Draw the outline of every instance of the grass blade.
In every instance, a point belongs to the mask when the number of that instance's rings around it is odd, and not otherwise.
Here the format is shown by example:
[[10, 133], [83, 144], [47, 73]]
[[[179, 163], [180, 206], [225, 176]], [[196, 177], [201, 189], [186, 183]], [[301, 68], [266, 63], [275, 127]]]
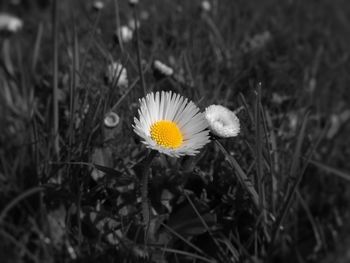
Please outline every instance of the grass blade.
[[60, 150], [59, 143], [59, 122], [58, 99], [58, 0], [54, 0], [52, 11], [52, 19], [53, 29], [52, 33], [53, 45], [53, 54], [52, 52], [53, 60], [53, 77], [52, 81], [53, 95], [52, 105], [53, 109], [53, 122], [54, 150], [57, 160], [59, 159]]
[[229, 163], [232, 169], [236, 171], [237, 178], [240, 183], [247, 191], [250, 195], [253, 202], [257, 210], [259, 210], [259, 203], [260, 205], [259, 197], [251, 181], [247, 176], [234, 157], [230, 155], [218, 140], [215, 140], [215, 142], [218, 146], [221, 151], [224, 155], [226, 159]]
[[[306, 113], [306, 114], [303, 121], [300, 132], [298, 137], [296, 146], [291, 167], [291, 174], [290, 174], [295, 180], [294, 184], [291, 189], [287, 195], [286, 201], [284, 203], [281, 209], [281, 211], [276, 220], [276, 222], [272, 231], [272, 238], [270, 243], [273, 245], [284, 219], [292, 203], [293, 198], [299, 184], [301, 180], [303, 175], [303, 171], [300, 171], [300, 172], [297, 178], [296, 179], [296, 174], [299, 162], [300, 153], [301, 153], [302, 144], [304, 140], [305, 133], [306, 127], [308, 121], [308, 117], [309, 113]], [[309, 154], [312, 155], [313, 151]]]
[[335, 168], [329, 166], [314, 160], [310, 160], [310, 163], [317, 167], [318, 168], [325, 171], [327, 173], [333, 174], [339, 177], [348, 181], [350, 181], [350, 174], [339, 170]]

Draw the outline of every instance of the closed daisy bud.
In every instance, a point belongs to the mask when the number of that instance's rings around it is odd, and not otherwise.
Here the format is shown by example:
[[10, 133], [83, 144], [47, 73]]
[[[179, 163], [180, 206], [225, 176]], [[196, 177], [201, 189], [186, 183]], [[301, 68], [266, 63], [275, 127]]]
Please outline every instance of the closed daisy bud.
[[93, 8], [97, 11], [98, 11], [104, 8], [104, 3], [101, 1], [94, 1], [93, 6]]
[[219, 137], [227, 138], [230, 137], [234, 137], [238, 135], [240, 131], [240, 124], [239, 120], [234, 112], [223, 106], [219, 105], [212, 105], [207, 107], [205, 111], [205, 116], [209, 124], [209, 127], [213, 134]]
[[172, 68], [166, 65], [158, 60], [155, 60], [153, 63], [153, 67], [155, 71], [156, 71], [162, 75], [166, 76], [170, 76], [173, 75], [174, 71]]
[[23, 25], [23, 24], [22, 20], [12, 15], [4, 13], [1, 13], [0, 16], [0, 31], [7, 31], [13, 33], [14, 33], [21, 29]]
[[129, 4], [132, 6], [133, 6], [139, 3], [139, 0], [129, 0]]
[[194, 155], [198, 153], [200, 148], [209, 142], [209, 131], [207, 130], [208, 124], [203, 113], [201, 113], [198, 107], [191, 101], [175, 93], [161, 91], [163, 92], [150, 93], [140, 100], [139, 118], [134, 117], [134, 123], [133, 127], [136, 134], [140, 136], [147, 147], [172, 157], [179, 157], [185, 155]]
[[120, 37], [120, 41], [124, 42], [122, 43], [127, 43], [131, 41], [133, 37], [133, 30], [129, 28], [130, 27], [123, 25], [125, 26], [121, 26], [117, 31], [117, 35]]
[[109, 84], [115, 85], [119, 87], [124, 88], [128, 86], [128, 82], [127, 71], [125, 67], [119, 63], [117, 62], [112, 62], [107, 68], [106, 77]]
[[211, 9], [211, 5], [209, 1], [205, 0], [201, 2], [201, 7], [203, 11], [209, 12]]

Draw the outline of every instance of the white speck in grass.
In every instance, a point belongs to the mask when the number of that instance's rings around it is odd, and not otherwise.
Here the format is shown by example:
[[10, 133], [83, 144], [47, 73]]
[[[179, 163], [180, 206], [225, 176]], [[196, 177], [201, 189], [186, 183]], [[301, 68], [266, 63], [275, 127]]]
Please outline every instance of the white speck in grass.
[[103, 1], [94, 1], [93, 6], [93, 8], [97, 11], [98, 11], [104, 8], [104, 4]]
[[122, 43], [127, 43], [131, 41], [133, 37], [133, 30], [127, 26], [125, 24], [118, 29], [117, 30], [116, 34], [120, 37], [120, 41], [124, 42]]
[[109, 65], [108, 66], [106, 72], [106, 77], [109, 84], [115, 85], [123, 89], [127, 87], [128, 85], [128, 80], [127, 71], [125, 67], [121, 64], [117, 62], [114, 62]]
[[209, 1], [205, 0], [201, 2], [201, 7], [203, 11], [207, 12], [211, 11], [211, 3]]
[[105, 126], [109, 128], [113, 128], [117, 126], [119, 123], [120, 119], [118, 115], [114, 112], [110, 112], [105, 116], [104, 121]]
[[246, 39], [241, 46], [243, 52], [247, 53], [253, 51], [261, 50], [263, 48], [271, 41], [272, 37], [271, 33], [268, 31], [264, 31], [264, 32], [257, 34], [251, 37]]
[[16, 33], [18, 31], [23, 27], [23, 23], [21, 19], [12, 15], [4, 13], [0, 13], [0, 31], [7, 31], [12, 33]]
[[210, 129], [213, 134], [219, 137], [225, 138], [234, 137], [238, 135], [240, 131], [240, 122], [236, 114], [227, 108], [223, 106], [219, 105], [212, 105], [207, 107], [205, 111], [205, 116], [209, 124]]
[[140, 12], [140, 19], [144, 20], [148, 20], [150, 15], [146, 10], [144, 10]]
[[153, 64], [154, 69], [163, 75], [168, 76], [169, 76], [173, 75], [174, 71], [172, 68], [166, 65], [160, 61], [159, 60], [155, 60]]
[[136, 5], [139, 3], [139, 0], [129, 0], [129, 3], [131, 6]]

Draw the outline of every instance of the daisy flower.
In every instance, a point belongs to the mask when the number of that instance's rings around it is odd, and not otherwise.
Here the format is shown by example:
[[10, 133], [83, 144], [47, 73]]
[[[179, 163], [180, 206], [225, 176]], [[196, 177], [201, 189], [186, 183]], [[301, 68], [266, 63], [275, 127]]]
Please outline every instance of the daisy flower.
[[223, 138], [234, 137], [238, 135], [240, 131], [240, 124], [239, 120], [234, 112], [223, 106], [219, 105], [212, 105], [207, 107], [205, 111], [205, 116], [209, 124], [209, 127], [213, 134]]
[[198, 153], [200, 148], [209, 142], [209, 130], [207, 130], [208, 124], [203, 113], [201, 113], [198, 107], [191, 101], [175, 93], [161, 91], [163, 92], [150, 93], [140, 100], [139, 119], [135, 117], [133, 126], [135, 133], [141, 137], [146, 147], [153, 149], [172, 157], [179, 157], [185, 155], [194, 155]]

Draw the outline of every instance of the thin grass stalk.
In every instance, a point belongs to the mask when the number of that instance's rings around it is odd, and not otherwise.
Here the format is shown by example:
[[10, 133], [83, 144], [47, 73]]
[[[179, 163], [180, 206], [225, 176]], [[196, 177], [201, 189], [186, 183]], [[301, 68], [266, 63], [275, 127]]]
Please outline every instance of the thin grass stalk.
[[[259, 207], [263, 217], [263, 222], [262, 226], [266, 237], [269, 238], [266, 226], [267, 224], [267, 216], [265, 207], [266, 207], [265, 193], [263, 167], [262, 142], [263, 143], [261, 127], [261, 89], [261, 83], [258, 83], [257, 89], [257, 93], [255, 109], [255, 142], [256, 170], [257, 184], [259, 199]], [[268, 242], [271, 240], [267, 240]]]
[[149, 201], [148, 196], [148, 187], [149, 171], [152, 162], [157, 153], [156, 151], [151, 151], [146, 158], [139, 163], [135, 168], [137, 173], [141, 175], [141, 193], [142, 209], [142, 213], [144, 229], [145, 236], [144, 239], [144, 244], [147, 245], [149, 226], [150, 226], [151, 214], [151, 210]]
[[320, 232], [316, 224], [315, 218], [313, 216], [306, 202], [303, 198], [299, 190], [297, 190], [296, 193], [297, 198], [302, 207], [305, 211], [313, 230], [316, 242], [316, 246], [314, 248], [314, 252], [316, 252], [320, 250], [324, 245], [322, 241]]
[[59, 123], [58, 100], [58, 0], [54, 0], [52, 11], [52, 19], [53, 29], [52, 33], [53, 45], [53, 78], [52, 82], [53, 94], [53, 99], [52, 103], [53, 111], [53, 136], [54, 152], [58, 160], [60, 154], [59, 139]]
[[[279, 231], [285, 217], [290, 207], [295, 193], [299, 184], [300, 183], [303, 176], [303, 170], [301, 170], [292, 187], [292, 188], [287, 195], [287, 197], [277, 218], [274, 226], [272, 230], [271, 240], [270, 245], [270, 251], [277, 237]], [[300, 157], [302, 143], [304, 139], [307, 122], [309, 113], [306, 113], [301, 128], [298, 138], [293, 159], [292, 166], [292, 172], [294, 173], [290, 174], [294, 177], [297, 169], [295, 164], [300, 162], [299, 161], [294, 159]], [[309, 155], [308, 159], [310, 159], [312, 155], [314, 150], [317, 145], [315, 145]], [[308, 163], [308, 161], [307, 160], [305, 166], [305, 170]]]
[[33, 54], [32, 61], [31, 70], [33, 74], [35, 74], [37, 62], [38, 62], [39, 55], [41, 43], [43, 32], [43, 23], [41, 22], [38, 27], [38, 30], [35, 42]]
[[263, 176], [262, 145], [261, 124], [260, 104], [261, 98], [261, 83], [259, 83], [257, 89], [257, 93], [255, 109], [255, 142], [256, 168], [257, 186], [260, 203], [259, 204], [261, 212], [263, 209], [264, 196], [263, 191], [262, 183]]
[[279, 159], [277, 148], [277, 142], [276, 135], [273, 129], [273, 125], [272, 120], [270, 114], [268, 110], [266, 110], [265, 113], [265, 117], [269, 130], [269, 134], [271, 146], [270, 152], [272, 156], [272, 160], [271, 162], [273, 166], [271, 168], [271, 191], [272, 189], [271, 197], [272, 195], [271, 204], [271, 210], [274, 215], [276, 210], [277, 190], [277, 182], [276, 175], [277, 175], [279, 171], [279, 167], [278, 163]]
[[45, 188], [41, 186], [36, 187], [32, 188], [31, 188], [22, 193], [7, 204], [5, 208], [1, 211], [0, 216], [0, 225], [1, 225], [5, 218], [8, 212], [20, 202], [26, 198], [32, 195], [42, 191], [46, 189]]
[[[269, 192], [273, 193], [273, 183], [275, 179], [274, 162], [273, 164], [271, 141], [270, 131], [268, 129], [268, 125], [266, 117], [266, 113], [264, 109], [260, 103], [260, 109], [262, 120], [262, 125], [263, 123], [265, 141], [267, 149], [267, 159], [269, 171], [270, 179], [270, 187]], [[270, 196], [270, 200], [271, 208], [274, 204], [274, 199], [272, 193]]]
[[139, 20], [138, 9], [138, 5], [136, 4], [137, 5], [133, 5], [133, 12], [135, 28], [136, 38], [137, 59], [138, 69], [141, 81], [141, 86], [144, 93], [145, 96], [147, 93], [146, 87], [145, 84], [144, 75], [142, 69], [141, 55], [140, 38], [138, 22]]
[[181, 240], [189, 246], [193, 248], [193, 249], [207, 257], [208, 257], [205, 252], [202, 251], [202, 250], [192, 243], [185, 238], [170, 227], [167, 225], [161, 222], [160, 224], [171, 233]]
[[232, 169], [236, 171], [238, 181], [243, 186], [250, 195], [256, 209], [259, 211], [260, 205], [259, 197], [251, 181], [247, 176], [245, 172], [242, 169], [234, 157], [229, 154], [223, 146], [218, 140], [214, 140], [214, 141], [218, 146], [221, 151], [224, 155], [229, 163]]
[[121, 27], [119, 11], [119, 5], [118, 0], [114, 0], [115, 16], [115, 20], [116, 32], [118, 40], [118, 42], [120, 46], [121, 52], [124, 53], [123, 40], [122, 42], [120, 29]]
[[350, 182], [350, 173], [345, 172], [329, 166], [318, 161], [314, 160], [310, 160], [310, 164], [311, 164], [318, 168], [319, 169], [324, 170], [324, 172], [332, 174], [337, 176]]
[[232, 262], [227, 256], [225, 253], [225, 252], [217, 240], [214, 236], [212, 232], [207, 224], [199, 212], [186, 192], [185, 190], [184, 192], [183, 192], [187, 200], [195, 212], [197, 216], [198, 217], [205, 228], [216, 246], [220, 253], [217, 254], [220, 255], [220, 260], [223, 262]]
[[153, 245], [153, 244], [149, 246], [150, 248], [150, 249], [154, 250], [158, 249], [163, 251], [164, 252], [172, 253], [182, 255], [189, 257], [191, 257], [195, 260], [200, 260], [204, 262], [212, 263], [216, 263], [218, 261], [211, 259], [209, 259], [205, 257], [185, 251], [174, 249], [173, 248], [161, 247], [158, 245]]
[[85, 53], [86, 55], [82, 57], [82, 59], [80, 75], [82, 75], [84, 71], [89, 52], [93, 45], [92, 45], [96, 31], [101, 14], [100, 16], [101, 11], [100, 13], [99, 11], [94, 22], [92, 30], [90, 35], [89, 38], [87, 45], [86, 51]]
[[3, 236], [6, 240], [11, 242], [14, 245], [23, 253], [33, 262], [35, 262], [39, 263], [37, 256], [35, 256], [23, 243], [25, 242], [18, 240], [10, 234], [8, 233], [3, 229], [0, 229], [0, 236]]

